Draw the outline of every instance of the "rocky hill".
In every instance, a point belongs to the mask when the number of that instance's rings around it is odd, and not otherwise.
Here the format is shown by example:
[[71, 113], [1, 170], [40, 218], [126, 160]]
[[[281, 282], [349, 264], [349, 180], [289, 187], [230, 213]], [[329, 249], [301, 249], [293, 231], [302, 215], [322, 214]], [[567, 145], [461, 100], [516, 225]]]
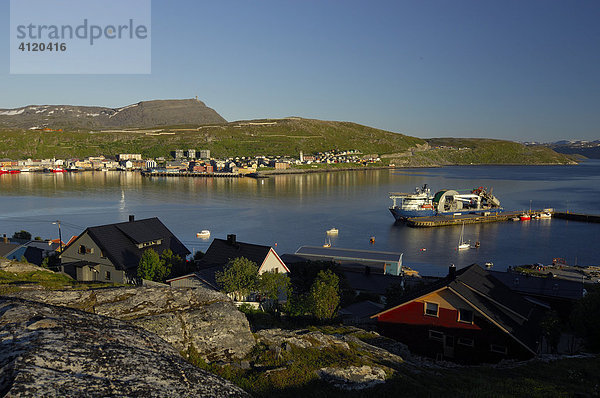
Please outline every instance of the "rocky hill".
[[14, 109], [0, 109], [0, 127], [9, 128], [36, 129], [46, 128], [55, 129], [89, 128], [94, 129], [136, 127], [141, 128], [180, 124], [210, 124], [227, 122], [216, 111], [208, 107], [202, 102], [196, 99], [186, 99], [182, 100], [166, 100], [144, 101], [119, 108], [112, 108], [88, 106], [56, 105], [32, 105]]
[[174, 348], [154, 334], [122, 321], [75, 310], [14, 298], [0, 297], [0, 395], [10, 397], [40, 396], [51, 397], [65, 396], [78, 397], [134, 396], [153, 397], [180, 396], [193, 397], [245, 397], [249, 395], [228, 381], [200, 369], [185, 361]]

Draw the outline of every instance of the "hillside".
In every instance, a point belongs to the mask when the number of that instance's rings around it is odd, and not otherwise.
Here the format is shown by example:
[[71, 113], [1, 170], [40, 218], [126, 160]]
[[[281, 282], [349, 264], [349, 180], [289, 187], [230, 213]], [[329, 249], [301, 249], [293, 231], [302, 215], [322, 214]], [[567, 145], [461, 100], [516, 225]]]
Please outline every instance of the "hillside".
[[545, 164], [576, 164], [575, 160], [571, 156], [557, 153], [549, 148], [541, 146], [527, 146], [516, 142], [491, 139], [463, 138], [436, 138], [425, 140], [429, 146], [426, 150], [411, 151], [410, 153], [386, 155], [389, 160], [397, 166], [420, 167], [434, 166], [461, 165], [520, 164], [526, 165]]
[[112, 108], [88, 106], [56, 105], [34, 105], [13, 109], [0, 109], [0, 127], [28, 129], [42, 128], [61, 129], [85, 128], [94, 129], [99, 128], [152, 127], [183, 123], [190, 124], [226, 123], [226, 121], [215, 111], [196, 99], [186, 99], [182, 100], [166, 100], [144, 101], [119, 108]]
[[107, 156], [113, 156], [119, 153], [140, 153], [148, 157], [169, 156], [170, 152], [176, 149], [210, 149], [212, 155], [217, 157], [267, 155], [298, 156], [300, 150], [306, 154], [334, 149], [346, 150], [357, 149], [365, 153], [391, 153], [403, 151], [421, 144], [425, 144], [425, 140], [347, 122], [338, 122], [296, 118], [257, 120], [208, 125], [180, 125], [148, 129], [113, 129], [101, 130], [79, 129], [66, 129], [62, 132], [19, 129], [0, 129], [0, 158], [6, 157], [15, 159], [55, 157], [59, 158], [93, 156], [100, 154]]

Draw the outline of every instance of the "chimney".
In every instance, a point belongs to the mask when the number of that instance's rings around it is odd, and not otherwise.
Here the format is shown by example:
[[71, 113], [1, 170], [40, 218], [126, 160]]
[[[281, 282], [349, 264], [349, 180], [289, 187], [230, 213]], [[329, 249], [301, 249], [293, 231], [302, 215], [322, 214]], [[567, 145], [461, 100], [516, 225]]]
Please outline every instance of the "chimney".
[[129, 215], [129, 222], [134, 222], [134, 215]]
[[234, 245], [236, 242], [236, 235], [234, 234], [228, 234], [227, 237], [227, 243], [230, 245]]
[[448, 277], [450, 280], [454, 280], [456, 277], [456, 268], [454, 264], [452, 264], [449, 266], [449, 270]]
[[5, 244], [8, 244], [8, 238], [5, 233], [4, 235], [3, 233], [3, 240]]

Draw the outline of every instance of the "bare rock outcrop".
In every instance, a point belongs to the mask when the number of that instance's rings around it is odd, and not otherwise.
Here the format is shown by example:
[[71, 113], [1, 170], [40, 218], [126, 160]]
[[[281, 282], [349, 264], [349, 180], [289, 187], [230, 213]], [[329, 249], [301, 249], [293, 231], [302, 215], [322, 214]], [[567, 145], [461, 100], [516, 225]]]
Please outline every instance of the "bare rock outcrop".
[[202, 288], [190, 289], [176, 289], [168, 287], [122, 287], [105, 289], [48, 291], [44, 290], [23, 290], [11, 295], [29, 300], [79, 309], [96, 314], [127, 321], [131, 324], [155, 333], [179, 351], [185, 351], [192, 345], [198, 353], [209, 361], [228, 360], [245, 356], [256, 344], [245, 315], [237, 310], [230, 298], [221, 293]]
[[249, 395], [228, 381], [195, 367], [184, 360], [173, 347], [154, 334], [123, 321], [84, 312], [16, 298], [0, 297], [0, 396], [15, 397], [35, 396], [42, 397], [66, 396], [73, 397], [141, 396], [146, 397], [245, 397]]

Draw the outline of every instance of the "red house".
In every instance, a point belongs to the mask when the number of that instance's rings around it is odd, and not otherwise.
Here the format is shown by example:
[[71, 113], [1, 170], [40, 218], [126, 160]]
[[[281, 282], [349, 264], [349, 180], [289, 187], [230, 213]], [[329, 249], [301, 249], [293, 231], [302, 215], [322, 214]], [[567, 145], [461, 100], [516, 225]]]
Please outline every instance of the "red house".
[[464, 363], [491, 363], [506, 359], [529, 359], [537, 354], [541, 340], [541, 332], [539, 324], [544, 315], [543, 310], [521, 297], [476, 264], [457, 271], [453, 265], [447, 277], [405, 297], [402, 303], [374, 315], [381, 333], [407, 344], [412, 352], [438, 359], [448, 359]]

